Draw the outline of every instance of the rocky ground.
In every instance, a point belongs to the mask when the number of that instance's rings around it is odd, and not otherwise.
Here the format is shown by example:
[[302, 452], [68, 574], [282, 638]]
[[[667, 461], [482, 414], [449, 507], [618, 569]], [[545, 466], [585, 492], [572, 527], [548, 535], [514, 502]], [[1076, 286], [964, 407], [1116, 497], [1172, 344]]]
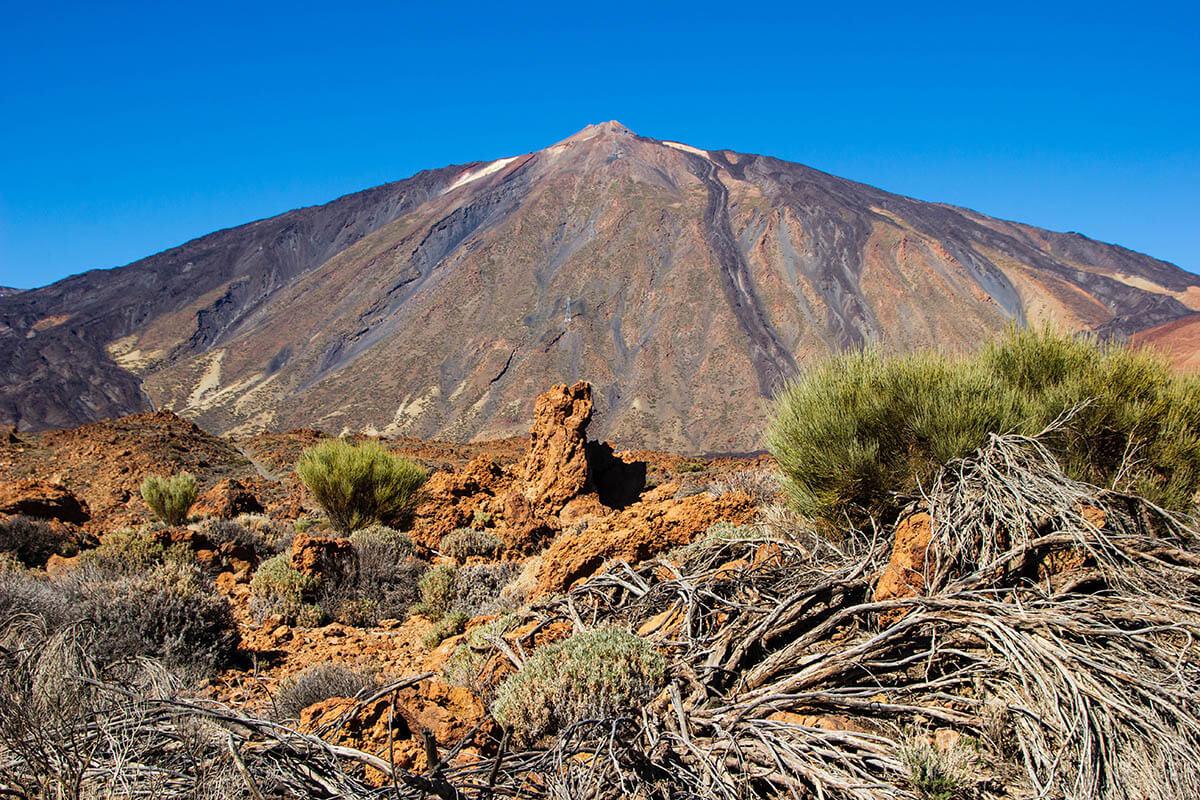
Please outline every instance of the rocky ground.
[[[253, 713], [270, 715], [273, 698], [287, 680], [316, 665], [341, 664], [380, 680], [427, 675], [406, 693], [404, 707], [411, 716], [399, 763], [416, 768], [425, 759], [413, 733], [428, 727], [447, 748], [486, 715], [483, 703], [468, 690], [443, 683], [438, 673], [465, 633], [431, 647], [422, 642], [435, 625], [418, 614], [361, 628], [334, 622], [317, 627], [290, 626], [277, 616], [255, 617], [251, 609], [251, 580], [262, 555], [211, 540], [203, 533], [204, 521], [254, 514], [292, 532], [298, 520], [317, 521], [317, 527], [291, 542], [292, 562], [302, 569], [320, 570], [321, 558], [308, 556], [337, 544], [320, 526], [321, 514], [298, 480], [293, 467], [303, 450], [329, 437], [314, 430], [298, 430], [239, 439], [217, 437], [167, 411], [101, 421], [73, 429], [32, 434], [9, 431], [0, 442], [0, 514], [50, 520], [72, 544], [43, 565], [52, 576], [71, 569], [79, 559], [75, 552], [102, 543], [118, 531], [154, 522], [138, 488], [146, 475], [192, 472], [203, 487], [189, 527], [158, 532], [162, 544], [185, 547], [215, 575], [218, 587], [232, 602], [241, 637], [239, 663], [205, 682], [201, 695]], [[725, 485], [745, 474], [766, 474], [774, 464], [768, 455], [698, 459], [655, 452], [619, 453], [586, 437], [593, 408], [589, 385], [557, 386], [538, 399], [530, 436], [467, 444], [380, 437], [387, 448], [422, 464], [432, 473], [408, 533], [432, 563], [454, 563], [438, 553], [439, 542], [451, 531], [487, 520], [486, 529], [504, 543], [495, 560], [517, 562], [528, 600], [560, 594], [614, 561], [635, 562], [694, 540], [717, 522], [749, 522], [763, 499]], [[386, 724], [365, 719], [342, 737], [357, 747], [376, 752], [386, 743]], [[338, 703], [325, 701], [302, 718], [302, 727], [315, 728]], [[485, 616], [469, 621], [467, 632], [491, 620]]]
[[[1034, 438], [1001, 435], [939, 477], [898, 519], [867, 530], [820, 528], [781, 505], [776, 467], [767, 455], [712, 459], [620, 452], [586, 437], [594, 406], [588, 384], [557, 385], [537, 398], [529, 436], [463, 445], [403, 439], [378, 440], [430, 469], [420, 502], [386, 568], [394, 575], [444, 574], [504, 576], [458, 615], [424, 611], [410, 599], [354, 621], [355, 596], [335, 596], [329, 606], [312, 588], [361, 577], [368, 563], [362, 540], [336, 538], [296, 477], [295, 460], [325, 435], [307, 429], [235, 440], [217, 437], [170, 413], [145, 414], [42, 434], [7, 433], [0, 444], [0, 525], [33, 518], [56, 551], [26, 547], [20, 577], [31, 597], [90, 568], [88, 559], [108, 548], [133, 558], [170, 555], [211, 576], [231, 608], [239, 636], [235, 657], [179, 693], [143, 697], [103, 683], [101, 723], [85, 712], [60, 729], [110, 742], [82, 756], [94, 772], [144, 789], [164, 775], [174, 797], [221, 779], [204, 797], [374, 797], [386, 786], [398, 797], [713, 798], [824, 796], [841, 800], [991, 798], [1166, 798], [1199, 792], [1200, 556], [1195, 524], [1137, 497], [1071, 480]], [[611, 635], [626, 648], [623, 670], [642, 656], [662, 666], [653, 689], [615, 716], [577, 717], [556, 726], [505, 722], [499, 698], [529, 672], [545, 683], [572, 668], [571, 687], [584, 685], [605, 661], [561, 659], [550, 672], [536, 672], [538, 655]], [[204, 490], [186, 527], [153, 525], [138, 488], [144, 475], [194, 471]], [[29, 672], [34, 703], [47, 665], [64, 662], [45, 635], [30, 657], [0, 647], [0, 656]], [[262, 576], [283, 571], [309, 607], [264, 604]], [[0, 767], [11, 768], [11, 719], [36, 732], [48, 729], [20, 715], [21, 701], [0, 709]], [[447, 543], [466, 530], [487, 546], [458, 552]], [[529, 717], [558, 711], [535, 697], [517, 709]], [[119, 774], [134, 749], [145, 774]], [[316, 674], [324, 684], [316, 695], [295, 688]], [[148, 538], [129, 548], [131, 525]], [[191, 751], [178, 744], [199, 729]]]

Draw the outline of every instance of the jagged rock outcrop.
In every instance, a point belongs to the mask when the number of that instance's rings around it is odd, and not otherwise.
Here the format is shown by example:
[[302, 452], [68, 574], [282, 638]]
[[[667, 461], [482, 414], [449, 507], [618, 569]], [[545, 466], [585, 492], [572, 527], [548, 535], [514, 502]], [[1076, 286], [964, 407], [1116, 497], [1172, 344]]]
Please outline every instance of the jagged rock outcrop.
[[590, 384], [578, 382], [570, 386], [559, 384], [537, 397], [534, 407], [534, 417], [530, 433], [530, 445], [519, 471], [520, 493], [529, 505], [545, 516], [555, 516], [566, 503], [590, 488], [586, 432], [594, 410]]
[[738, 492], [715, 497], [705, 494], [698, 494], [675, 500], [676, 484], [667, 484], [648, 493], [644, 498], [621, 511], [594, 520], [557, 536], [545, 552], [538, 575], [536, 595], [544, 595], [565, 591], [576, 581], [597, 572], [608, 559], [624, 559], [633, 565], [653, 555], [693, 541], [719, 520], [741, 525], [752, 520], [757, 510], [753, 498]]

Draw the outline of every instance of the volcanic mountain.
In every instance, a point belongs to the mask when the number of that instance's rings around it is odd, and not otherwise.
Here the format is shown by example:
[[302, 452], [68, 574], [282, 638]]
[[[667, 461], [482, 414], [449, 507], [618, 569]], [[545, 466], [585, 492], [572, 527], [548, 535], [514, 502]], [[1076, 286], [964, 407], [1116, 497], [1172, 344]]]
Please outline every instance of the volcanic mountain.
[[610, 122], [591, 126], [544, 150], [511, 158], [449, 167], [210, 235], [118, 269], [89, 272], [40, 288], [0, 297], [0, 423], [34, 431], [152, 408], [176, 410], [211, 431], [244, 433], [300, 427], [464, 440], [522, 432], [537, 394], [552, 383], [588, 379], [597, 389], [596, 433], [622, 445], [695, 452], [757, 449], [767, 397], [816, 358], [872, 342], [891, 352], [935, 344], [951, 350], [974, 347], [1013, 320], [1123, 336], [1183, 320], [1200, 308], [1200, 278], [1169, 263], [1072, 233], [1057, 233], [890, 193], [777, 159], [646, 138]]

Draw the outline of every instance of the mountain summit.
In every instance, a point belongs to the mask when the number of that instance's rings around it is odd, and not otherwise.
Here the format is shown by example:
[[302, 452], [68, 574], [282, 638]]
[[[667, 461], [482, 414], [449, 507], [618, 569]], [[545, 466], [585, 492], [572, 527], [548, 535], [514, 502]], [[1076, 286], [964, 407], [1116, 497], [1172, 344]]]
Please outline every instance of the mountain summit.
[[206, 236], [119, 269], [83, 273], [43, 288], [0, 297], [0, 422], [26, 430], [65, 426], [151, 407], [176, 410], [215, 432], [309, 427], [462, 440], [523, 432], [535, 396], [550, 384], [587, 379], [597, 388], [595, 433], [624, 445], [707, 452], [757, 449], [766, 398], [807, 365], [832, 351], [874, 343], [893, 352], [934, 344], [951, 349], [973, 348], [1013, 320], [1121, 336], [1184, 319], [1200, 308], [1200, 278], [1163, 261], [1075, 234], [1056, 233], [950, 206], [914, 200], [773, 158], [650, 139], [611, 121], [593, 125], [537, 153], [425, 171], [405, 180]]

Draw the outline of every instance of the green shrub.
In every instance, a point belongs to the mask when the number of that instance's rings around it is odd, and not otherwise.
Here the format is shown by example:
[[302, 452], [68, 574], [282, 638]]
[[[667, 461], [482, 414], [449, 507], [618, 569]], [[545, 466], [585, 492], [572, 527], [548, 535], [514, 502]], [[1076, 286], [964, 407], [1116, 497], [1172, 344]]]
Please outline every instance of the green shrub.
[[442, 538], [439, 547], [440, 552], [444, 555], [459, 561], [463, 561], [467, 558], [473, 556], [494, 557], [504, 548], [501, 540], [491, 533], [471, 528], [457, 528]]
[[1047, 442], [1072, 476], [1107, 486], [1120, 476], [1126, 486], [1171, 509], [1186, 510], [1200, 482], [1200, 387], [1197, 379], [1174, 376], [1163, 361], [1149, 353], [1056, 334], [1049, 330], [1013, 329], [972, 357], [955, 358], [933, 352], [887, 357], [873, 350], [840, 355], [804, 375], [776, 398], [766, 436], [785, 476], [785, 491], [798, 511], [835, 525], [893, 516], [906, 497], [914, 497], [944, 463], [971, 454], [991, 433], [1016, 432], [1036, 434], [1074, 408], [1076, 412]]
[[415, 507], [419, 489], [428, 475], [424, 469], [408, 460], [391, 454], [379, 443], [368, 441], [357, 445], [343, 440], [330, 440], [304, 451], [296, 466], [297, 474], [326, 514], [335, 529], [343, 533], [349, 533], [375, 523], [391, 523], [401, 519]]
[[573, 635], [568, 639], [545, 646], [534, 652], [521, 669], [502, 684], [492, 705], [493, 716], [503, 725], [511, 727], [515, 739], [527, 744], [581, 720], [610, 718], [629, 713], [653, 697], [665, 680], [665, 661], [662, 654], [636, 635], [617, 628], [604, 628]]
[[199, 485], [194, 477], [188, 472], [182, 472], [170, 478], [154, 475], [146, 477], [141, 486], [141, 493], [144, 500], [158, 518], [164, 523], [171, 526], [179, 526], [185, 524], [190, 510], [199, 494]]
[[466, 613], [456, 610], [445, 615], [436, 623], [434, 627], [423, 639], [423, 644], [426, 649], [431, 650], [435, 648], [448, 638], [462, 633], [465, 629], [466, 624], [470, 618]]
[[493, 522], [493, 515], [481, 509], [476, 509], [473, 514], [472, 528], [482, 529], [491, 526]]
[[955, 800], [966, 796], [976, 769], [973, 756], [967, 748], [958, 742], [944, 750], [939, 750], [924, 737], [910, 734], [908, 739], [899, 749], [899, 755], [908, 772], [906, 780], [910, 787], [924, 800]]
[[455, 579], [457, 575], [457, 568], [451, 565], [439, 565], [431, 569], [420, 578], [418, 585], [420, 601], [412, 610], [433, 621], [438, 621], [449, 612], [453, 598]]
[[360, 691], [374, 687], [376, 683], [366, 675], [339, 664], [325, 664], [308, 667], [282, 683], [275, 699], [275, 719], [284, 722], [294, 722], [299, 720], [301, 711], [315, 704], [331, 698], [354, 698]]
[[320, 589], [320, 581], [313, 577], [304, 575], [292, 567], [290, 553], [281, 553], [263, 562], [254, 573], [251, 582], [251, 612], [259, 620], [276, 613], [289, 624], [298, 624], [304, 602]]

